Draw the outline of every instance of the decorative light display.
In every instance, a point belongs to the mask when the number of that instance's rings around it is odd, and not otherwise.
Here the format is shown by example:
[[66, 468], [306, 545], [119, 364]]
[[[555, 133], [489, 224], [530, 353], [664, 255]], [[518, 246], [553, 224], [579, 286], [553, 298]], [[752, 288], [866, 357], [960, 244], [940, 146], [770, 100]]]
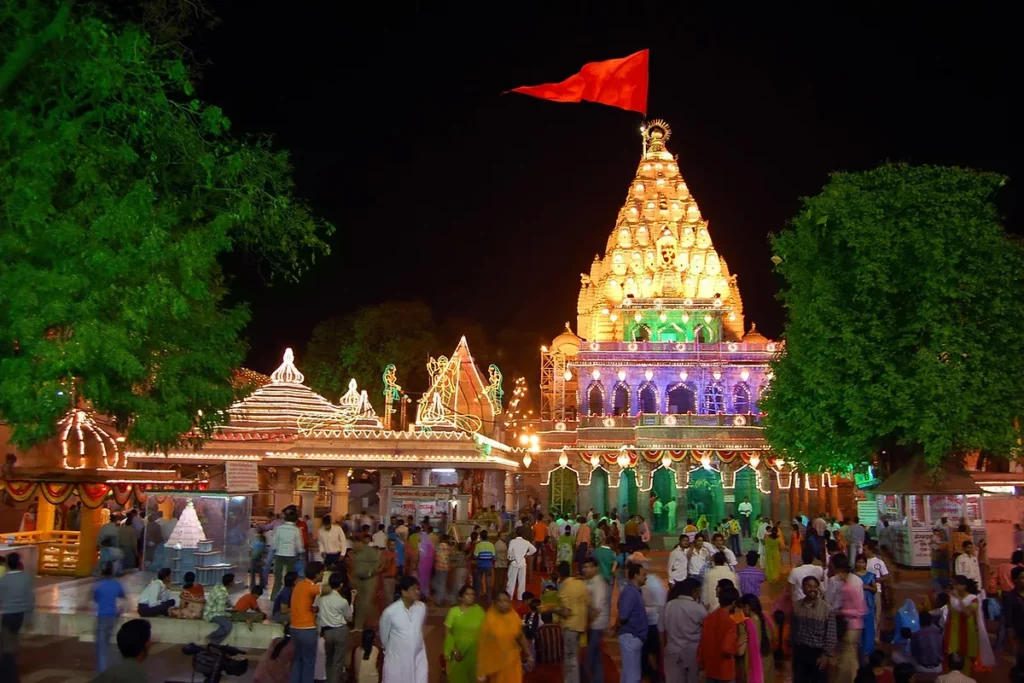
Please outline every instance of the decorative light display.
[[702, 467], [706, 470], [711, 470], [711, 461], [710, 457], [706, 452], [700, 456], [700, 462]]
[[620, 382], [625, 380], [627, 375], [625, 371], [621, 370], [617, 372], [617, 377]]
[[665, 455], [662, 459], [661, 464], [664, 469], [671, 469], [672, 461], [671, 456]]
[[597, 453], [593, 453], [590, 457], [590, 463], [592, 468], [596, 469], [600, 466], [601, 462], [601, 458]]
[[654, 374], [652, 370], [648, 369], [645, 373], [644, 375], [647, 381], [651, 381], [653, 378]]
[[524, 468], [529, 468], [532, 463], [532, 458], [529, 452], [525, 452], [523, 456], [522, 461]]
[[721, 371], [716, 370], [712, 372], [712, 376], [715, 381], [719, 381], [721, 379], [722, 375]]
[[596, 381], [600, 379], [601, 375], [600, 371], [596, 369], [591, 372], [592, 379]]
[[[431, 380], [431, 386], [418, 403], [417, 425], [425, 428], [446, 427], [459, 429], [470, 432], [479, 432], [483, 426], [484, 419], [488, 414], [496, 416], [502, 412], [502, 376], [497, 366], [489, 366], [489, 383], [484, 382], [469, 351], [467, 339], [463, 336], [451, 358], [441, 357], [428, 359], [427, 367]], [[481, 410], [483, 416], [468, 411]], [[477, 405], [469, 403], [473, 396]], [[460, 405], [460, 400], [468, 405]]]
[[571, 381], [572, 379], [572, 372], [568, 370], [566, 370], [563, 375], [563, 379], [567, 382]]
[[393, 403], [402, 401], [402, 388], [397, 382], [397, 373], [395, 364], [388, 364], [385, 369], [382, 378], [384, 386], [383, 393], [385, 405], [384, 429], [391, 429], [393, 415], [395, 411]]
[[760, 456], [756, 452], [750, 455], [749, 461], [750, 467], [754, 469], [758, 468], [760, 464]]
[[740, 374], [741, 378], [743, 381], [747, 381], [750, 377], [750, 373], [748, 369], [743, 369]]
[[627, 453], [623, 451], [618, 455], [617, 460], [617, 464], [621, 469], [625, 469], [629, 467], [630, 463], [630, 459]]
[[686, 381], [688, 375], [687, 371], [684, 370], [680, 372], [679, 376], [682, 381]]
[[[80, 469], [86, 467], [86, 448], [87, 438], [92, 438], [99, 448], [103, 468], [127, 467], [127, 458], [122, 458], [121, 453], [116, 440], [93, 419], [86, 411], [78, 409], [70, 409], [57, 424], [61, 444], [63, 464], [64, 469]], [[69, 441], [72, 437], [78, 444], [74, 447], [69, 446]], [[72, 464], [69, 456], [76, 459], [76, 463]]]
[[568, 457], [564, 452], [559, 455], [558, 460], [560, 467], [565, 468], [568, 464]]
[[196, 512], [192, 499], [188, 499], [186, 505], [169, 538], [166, 542], [167, 546], [174, 548], [186, 548], [193, 549], [198, 548], [200, 542], [206, 540], [206, 535]]
[[517, 377], [514, 382], [514, 388], [511, 400], [505, 413], [505, 418], [504, 425], [509, 432], [513, 439], [519, 437], [519, 425], [527, 419], [525, 412], [526, 408], [526, 399], [528, 392], [528, 386], [524, 377]]

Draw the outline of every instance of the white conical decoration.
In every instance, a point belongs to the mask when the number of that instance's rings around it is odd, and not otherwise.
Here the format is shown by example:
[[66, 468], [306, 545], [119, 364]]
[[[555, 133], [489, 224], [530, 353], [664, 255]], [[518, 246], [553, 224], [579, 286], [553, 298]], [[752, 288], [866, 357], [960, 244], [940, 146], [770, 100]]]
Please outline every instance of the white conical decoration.
[[286, 348], [283, 358], [282, 364], [271, 374], [271, 383], [298, 384], [304, 383], [304, 375], [294, 366], [294, 355], [291, 348]]
[[190, 498], [166, 544], [171, 547], [197, 549], [199, 542], [206, 539], [205, 533], [201, 525], [194, 507], [193, 502]]

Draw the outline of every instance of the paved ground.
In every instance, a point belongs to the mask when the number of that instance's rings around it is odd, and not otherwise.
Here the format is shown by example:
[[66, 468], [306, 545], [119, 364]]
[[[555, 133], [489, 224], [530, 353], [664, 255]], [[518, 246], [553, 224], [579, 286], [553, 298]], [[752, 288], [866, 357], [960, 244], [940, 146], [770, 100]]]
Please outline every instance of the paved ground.
[[[36, 636], [23, 639], [23, 648], [20, 658], [21, 683], [84, 683], [90, 680], [95, 666], [94, 645], [71, 638]], [[149, 683], [162, 683], [166, 681], [189, 681], [191, 676], [191, 660], [180, 653], [180, 646], [156, 643], [153, 647], [146, 667], [149, 674]], [[443, 622], [447, 609], [431, 608], [426, 633], [431, 683], [441, 683], [444, 679], [438, 667], [438, 659], [443, 641]], [[896, 586], [896, 605], [908, 598], [919, 600], [927, 593], [929, 584], [927, 571], [902, 571]], [[61, 608], [68, 609], [79, 601], [78, 591], [66, 586], [64, 590], [48, 592], [48, 596]], [[1012, 659], [1002, 656], [998, 670], [992, 673], [975, 677], [980, 683], [1008, 680]], [[781, 594], [783, 584], [767, 585], [762, 597], [767, 610]], [[249, 650], [250, 672], [242, 678], [224, 680], [250, 683], [253, 670], [262, 654], [263, 650]], [[650, 553], [653, 570], [664, 576], [667, 553]], [[617, 643], [608, 638], [605, 648], [614, 661], [618, 661]], [[892, 630], [892, 619], [887, 619], [883, 630]], [[779, 679], [783, 681], [790, 680], [788, 668]]]

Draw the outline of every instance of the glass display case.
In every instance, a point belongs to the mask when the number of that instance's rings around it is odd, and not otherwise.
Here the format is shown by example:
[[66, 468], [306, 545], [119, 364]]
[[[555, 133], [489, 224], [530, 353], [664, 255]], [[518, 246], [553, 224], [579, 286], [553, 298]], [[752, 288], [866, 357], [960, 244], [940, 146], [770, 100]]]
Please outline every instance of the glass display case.
[[146, 509], [146, 527], [144, 533], [144, 568], [153, 572], [165, 567], [172, 570], [172, 583], [180, 584], [185, 573], [191, 571], [196, 574], [196, 582], [206, 586], [216, 585], [226, 573], [243, 574], [248, 570], [250, 533], [251, 496], [211, 492], [151, 491], [147, 498]]

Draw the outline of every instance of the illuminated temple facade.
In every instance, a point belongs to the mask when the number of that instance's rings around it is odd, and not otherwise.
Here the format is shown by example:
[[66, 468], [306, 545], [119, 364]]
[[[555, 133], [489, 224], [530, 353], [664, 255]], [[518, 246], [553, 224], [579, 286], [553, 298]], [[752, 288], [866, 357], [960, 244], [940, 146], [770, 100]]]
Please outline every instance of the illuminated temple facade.
[[[575, 334], [569, 325], [542, 351], [540, 420], [536, 425], [534, 488], [557, 509], [627, 509], [648, 516], [653, 493], [663, 504], [674, 499], [679, 529], [687, 518], [705, 516], [713, 525], [749, 496], [755, 511], [778, 519], [839, 509], [838, 482], [827, 475], [803, 475], [772, 454], [763, 438], [758, 401], [770, 379], [769, 362], [780, 346], [758, 332], [753, 324], [747, 329], [737, 279], [714, 246], [709, 227], [680, 172], [677, 158], [667, 149], [670, 127], [659, 120], [643, 127], [643, 154], [602, 256], [597, 255], [581, 278]], [[849, 485], [846, 506], [854, 507]]]

